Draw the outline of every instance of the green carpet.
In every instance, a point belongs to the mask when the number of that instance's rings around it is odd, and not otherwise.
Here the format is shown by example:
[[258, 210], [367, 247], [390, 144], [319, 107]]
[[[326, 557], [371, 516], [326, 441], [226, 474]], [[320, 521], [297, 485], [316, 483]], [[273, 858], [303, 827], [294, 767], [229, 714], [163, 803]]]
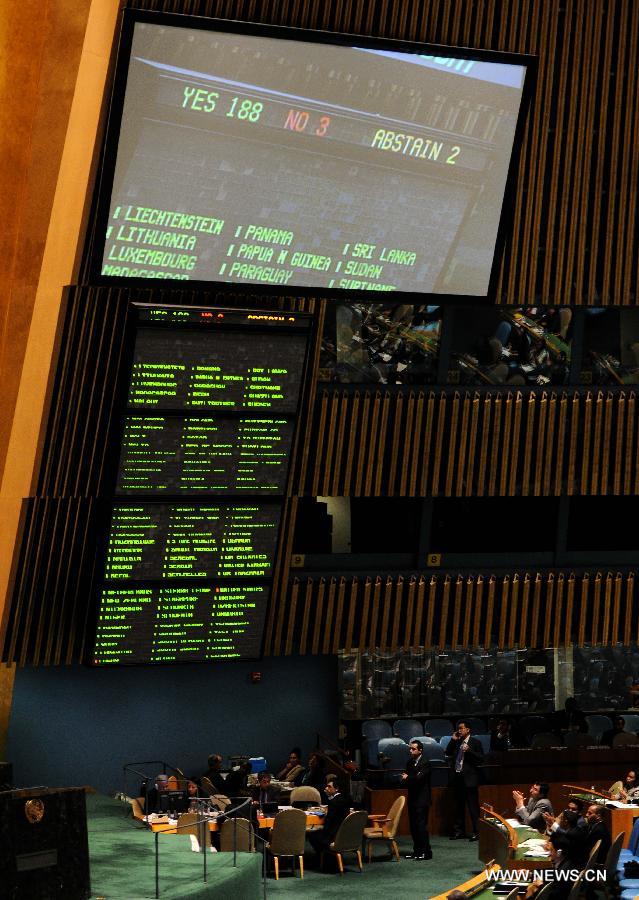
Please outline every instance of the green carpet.
[[[344, 875], [329, 873], [325, 874], [306, 868], [304, 882], [290, 875], [290, 868], [280, 867], [280, 879], [276, 882], [271, 876], [268, 880], [267, 895], [271, 899], [281, 895], [287, 898], [302, 898], [314, 900], [318, 898], [341, 897], [353, 900], [372, 900], [376, 898], [387, 900], [424, 900], [449, 890], [463, 882], [482, 869], [483, 865], [478, 860], [478, 844], [465, 841], [450, 842], [447, 838], [432, 837], [433, 860], [422, 862], [402, 859], [399, 863], [390, 861], [382, 847], [374, 848], [375, 855], [371, 864], [365, 864], [363, 874], [358, 872], [355, 856], [346, 855]], [[413, 843], [407, 837], [399, 840], [401, 854], [410, 852]]]
[[[92, 898], [110, 900], [152, 900], [155, 896], [155, 838], [142, 824], [124, 816], [127, 807], [120, 802], [95, 794], [87, 794], [87, 806]], [[261, 858], [256, 854], [237, 854], [238, 867], [234, 870], [232, 854], [207, 854], [208, 882], [203, 884], [203, 854], [191, 852], [189, 836], [185, 835], [159, 835], [160, 882], [160, 900], [177, 900], [182, 897], [197, 900], [231, 897], [235, 900], [257, 900], [261, 892]]]

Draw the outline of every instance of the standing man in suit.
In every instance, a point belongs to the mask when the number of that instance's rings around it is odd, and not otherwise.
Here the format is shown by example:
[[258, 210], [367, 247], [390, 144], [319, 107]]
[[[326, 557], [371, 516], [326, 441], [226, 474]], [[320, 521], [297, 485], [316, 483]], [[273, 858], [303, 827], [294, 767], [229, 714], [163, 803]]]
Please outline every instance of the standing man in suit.
[[431, 799], [430, 776], [430, 761], [423, 756], [423, 745], [421, 741], [415, 740], [409, 744], [410, 759], [402, 776], [403, 785], [408, 789], [408, 809], [410, 826], [413, 843], [413, 850], [412, 854], [406, 854], [406, 858], [411, 859], [423, 860], [432, 859], [432, 852], [429, 840], [428, 825], [428, 818]]
[[455, 795], [455, 816], [454, 829], [451, 839], [460, 839], [465, 837], [464, 821], [467, 804], [472, 824], [472, 831], [469, 837], [469, 841], [477, 841], [479, 811], [479, 800], [478, 796], [479, 774], [478, 766], [484, 762], [483, 749], [480, 740], [471, 736], [471, 730], [466, 722], [460, 721], [446, 749], [446, 753], [451, 767], [452, 784]]
[[549, 785], [545, 783], [534, 783], [530, 788], [528, 802], [524, 804], [524, 796], [520, 791], [514, 790], [512, 794], [515, 804], [515, 815], [522, 823], [541, 832], [545, 830], [546, 826], [545, 813], [554, 816], [553, 806], [548, 798]]
[[327, 799], [327, 808], [323, 826], [309, 833], [308, 839], [316, 853], [320, 854], [329, 848], [334, 839], [340, 825], [350, 812], [351, 802], [350, 796], [341, 792], [339, 788], [337, 775], [329, 774], [326, 778], [325, 792]]

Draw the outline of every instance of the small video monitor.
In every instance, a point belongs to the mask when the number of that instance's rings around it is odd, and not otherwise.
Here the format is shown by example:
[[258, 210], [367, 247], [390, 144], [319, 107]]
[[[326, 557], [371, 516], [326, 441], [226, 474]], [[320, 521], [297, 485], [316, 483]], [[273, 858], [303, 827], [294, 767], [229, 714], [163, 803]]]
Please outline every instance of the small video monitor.
[[188, 810], [189, 802], [188, 792], [185, 790], [170, 790], [159, 793], [159, 808], [160, 812], [169, 813], [180, 813]]

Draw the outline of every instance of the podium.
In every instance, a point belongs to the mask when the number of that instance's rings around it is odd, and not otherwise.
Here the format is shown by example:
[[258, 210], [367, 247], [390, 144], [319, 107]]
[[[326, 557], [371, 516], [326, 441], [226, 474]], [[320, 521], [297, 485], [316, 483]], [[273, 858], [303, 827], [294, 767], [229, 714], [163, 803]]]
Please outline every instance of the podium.
[[85, 795], [84, 788], [31, 788], [0, 792], [0, 870], [3, 874], [0, 889], [0, 900], [21, 900], [25, 898], [32, 900], [83, 900], [90, 897], [90, 878]]

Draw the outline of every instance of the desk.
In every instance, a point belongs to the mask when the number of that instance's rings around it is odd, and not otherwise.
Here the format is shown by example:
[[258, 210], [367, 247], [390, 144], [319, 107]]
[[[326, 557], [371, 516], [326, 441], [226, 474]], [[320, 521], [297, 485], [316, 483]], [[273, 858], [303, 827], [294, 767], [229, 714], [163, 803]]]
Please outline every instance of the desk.
[[500, 865], [494, 864], [479, 874], [465, 882], [449, 889], [444, 893], [431, 898], [429, 900], [445, 900], [453, 890], [458, 890], [463, 892], [469, 897], [473, 897], [477, 900], [487, 900], [487, 898], [494, 898], [494, 894], [488, 888], [488, 872], [495, 872], [500, 870]]
[[611, 805], [609, 793], [577, 785], [565, 784], [563, 788], [569, 797], [579, 799], [585, 802], [595, 802], [603, 805], [602, 818], [609, 828], [613, 840], [621, 831], [625, 833], [623, 848], [628, 848], [631, 834], [635, 819], [639, 816], [639, 806], [630, 804], [619, 807]]
[[526, 827], [513, 827], [503, 816], [486, 806], [481, 806], [482, 817], [479, 822], [479, 838], [478, 851], [479, 859], [485, 863], [493, 859], [503, 868], [533, 870], [549, 868], [551, 864], [549, 857], [525, 857], [528, 848], [522, 847], [522, 843], [530, 838], [539, 839], [543, 837], [537, 830]]
[[[177, 834], [176, 824], [166, 821], [156, 822], [149, 822], [152, 831], [171, 834]], [[325, 817], [316, 815], [307, 815], [307, 831], [315, 827], [323, 825]], [[256, 820], [260, 829], [269, 829], [273, 827], [275, 817], [270, 817]], [[215, 832], [219, 831], [219, 827], [217, 818], [208, 821], [208, 827], [211, 832]]]

